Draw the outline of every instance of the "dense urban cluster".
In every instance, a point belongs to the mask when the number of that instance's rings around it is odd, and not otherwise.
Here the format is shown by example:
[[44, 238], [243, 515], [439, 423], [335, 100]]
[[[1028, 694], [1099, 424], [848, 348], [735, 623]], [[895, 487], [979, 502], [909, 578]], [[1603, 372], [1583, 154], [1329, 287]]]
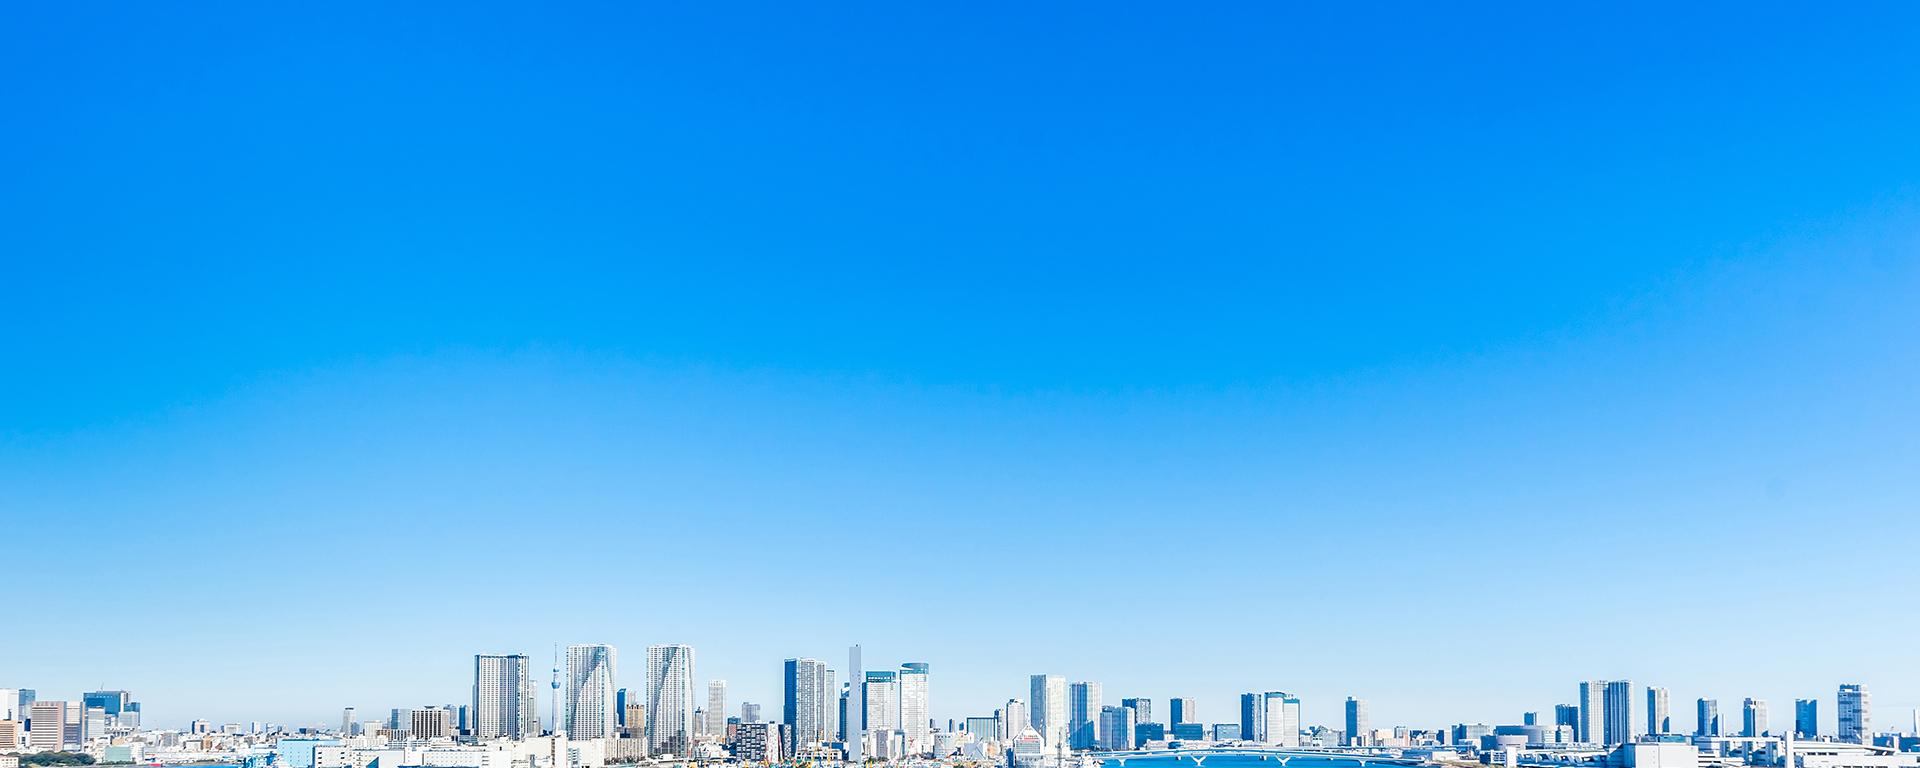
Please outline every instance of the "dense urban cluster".
[[1299, 697], [1280, 691], [1244, 693], [1228, 722], [1205, 723], [1194, 698], [1167, 698], [1161, 721], [1151, 698], [1123, 698], [1111, 706], [1101, 684], [1032, 674], [1024, 698], [1010, 698], [993, 712], [941, 724], [930, 716], [931, 665], [914, 661], [884, 670], [866, 669], [858, 645], [850, 649], [843, 681], [829, 664], [809, 657], [784, 660], [781, 703], [728, 705], [726, 680], [697, 680], [692, 646], [651, 645], [645, 655], [644, 688], [619, 687], [617, 650], [610, 645], [586, 644], [556, 650], [548, 684], [552, 721], [542, 724], [534, 660], [526, 654], [476, 654], [469, 702], [391, 709], [371, 718], [345, 707], [338, 725], [294, 728], [197, 720], [180, 730], [142, 728], [140, 704], [126, 691], [95, 691], [74, 700], [42, 700], [30, 689], [0, 689], [0, 753], [0, 768], [97, 763], [168, 765], [222, 763], [254, 768], [595, 768], [613, 763], [694, 763], [801, 764], [938, 762], [1034, 768], [1070, 768], [1136, 760], [1192, 761], [1195, 768], [1210, 757], [1292, 760], [1303, 756], [1359, 764], [1409, 765], [1462, 763], [1603, 768], [1709, 768], [1768, 764], [1792, 768], [1920, 768], [1920, 710], [1910, 732], [1875, 732], [1870, 695], [1861, 685], [1840, 684], [1835, 701], [1838, 730], [1821, 732], [1818, 699], [1796, 699], [1791, 727], [1773, 727], [1766, 700], [1745, 699], [1737, 726], [1723, 720], [1717, 700], [1697, 699], [1694, 726], [1685, 732], [1673, 721], [1669, 690], [1621, 680], [1580, 682], [1575, 702], [1523, 714], [1514, 724], [1461, 723], [1439, 728], [1371, 727], [1367, 701], [1348, 697], [1338, 726], [1303, 724]]

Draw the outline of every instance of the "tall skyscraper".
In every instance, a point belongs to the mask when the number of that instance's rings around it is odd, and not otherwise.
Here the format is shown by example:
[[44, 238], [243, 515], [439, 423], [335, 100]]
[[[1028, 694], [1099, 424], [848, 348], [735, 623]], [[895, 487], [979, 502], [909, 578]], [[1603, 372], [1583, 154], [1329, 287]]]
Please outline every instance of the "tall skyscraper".
[[1010, 739], [1026, 728], [1031, 727], [1031, 720], [1026, 702], [1018, 699], [1009, 699], [1001, 710], [1001, 719], [1000, 732], [1002, 739]]
[[617, 686], [616, 651], [612, 646], [601, 644], [568, 645], [565, 731], [573, 739], [612, 738], [617, 736], [617, 717], [614, 711], [615, 691]]
[[1605, 714], [1603, 720], [1604, 744], [1620, 744], [1634, 741], [1641, 723], [1636, 714], [1636, 700], [1631, 679], [1608, 682], [1604, 696]]
[[1842, 742], [1867, 743], [1871, 737], [1871, 696], [1860, 684], [1841, 684], [1838, 690], [1838, 723], [1837, 736]]
[[1580, 719], [1576, 729], [1578, 741], [1588, 743], [1603, 743], [1606, 736], [1604, 728], [1606, 681], [1593, 680], [1580, 682], [1578, 705], [1580, 709]]
[[1096, 747], [1111, 751], [1129, 750], [1133, 748], [1133, 729], [1136, 713], [1127, 707], [1102, 706], [1097, 714], [1099, 725], [1097, 729], [1101, 738]]
[[[110, 725], [121, 725], [121, 714], [138, 711], [138, 705], [132, 701], [130, 692], [123, 690], [103, 690], [83, 694], [82, 706], [89, 709], [98, 708], [102, 710], [102, 723]], [[89, 734], [87, 738], [104, 735], [105, 729], [104, 725], [96, 729], [84, 729]]]
[[743, 723], [762, 722], [760, 705], [752, 703], [743, 702], [741, 705], [741, 713], [740, 718]]
[[1073, 749], [1095, 749], [1101, 744], [1099, 717], [1103, 701], [1102, 684], [1095, 682], [1077, 682], [1071, 684], [1068, 691], [1070, 744]]
[[[477, 654], [475, 658], [475, 679], [473, 693], [473, 730], [476, 737], [485, 739], [502, 738], [523, 739], [538, 736], [541, 731], [537, 706], [537, 687], [532, 675], [530, 656], [523, 654]], [[346, 719], [352, 720], [351, 709]]]
[[1266, 721], [1265, 709], [1267, 701], [1265, 695], [1258, 693], [1246, 693], [1241, 695], [1241, 710], [1239, 738], [1250, 741], [1264, 741], [1264, 728]]
[[857, 717], [860, 709], [857, 694], [857, 688], [850, 683], [842, 683], [837, 698], [837, 730], [838, 740], [844, 744], [850, 738], [849, 734], [856, 734], [855, 730], [850, 728], [850, 717]]
[[1697, 715], [1695, 735], [1704, 736], [1718, 736], [1722, 734], [1720, 717], [1716, 700], [1702, 698], [1697, 700]]
[[886, 734], [900, 729], [899, 714], [899, 697], [898, 674], [892, 671], [873, 670], [866, 672], [862, 690], [862, 702], [863, 716], [867, 730], [876, 740], [886, 738]]
[[1797, 738], [1810, 738], [1818, 735], [1818, 728], [1817, 699], [1795, 699], [1795, 722], [1794, 733]]
[[933, 751], [934, 747], [929, 718], [929, 691], [930, 665], [926, 663], [910, 662], [902, 664], [899, 674], [900, 716], [902, 728], [906, 735], [908, 754], [918, 755]]
[[847, 681], [850, 688], [845, 740], [849, 763], [853, 765], [861, 765], [863, 761], [864, 734], [866, 729], [864, 706], [864, 685], [865, 677], [860, 645], [856, 644], [849, 648], [849, 664], [847, 672]]
[[707, 686], [708, 692], [707, 705], [705, 711], [706, 716], [705, 729], [706, 734], [724, 736], [726, 731], [726, 690], [727, 682], [723, 680], [710, 680]]
[[1262, 695], [1266, 698], [1264, 709], [1265, 725], [1263, 732], [1263, 742], [1283, 747], [1300, 747], [1300, 703], [1298, 699], [1284, 692], [1268, 692]]
[[1766, 735], [1769, 729], [1767, 701], [1750, 698], [1746, 698], [1744, 702], [1743, 711], [1743, 736], [1754, 737]]
[[1368, 728], [1368, 701], [1350, 697], [1346, 700], [1345, 709], [1345, 744], [1352, 746], [1366, 745], [1366, 736]]
[[356, 721], [356, 710], [352, 707], [343, 708], [342, 722], [339, 733], [343, 736], [351, 736], [355, 735], [353, 732]]
[[1196, 699], [1188, 697], [1181, 697], [1169, 699], [1169, 709], [1170, 725], [1177, 725], [1187, 723], [1197, 723], [1201, 722], [1197, 715]]
[[1555, 726], [1567, 726], [1575, 729], [1575, 739], [1578, 740], [1578, 727], [1580, 720], [1580, 706], [1561, 704], [1555, 706]]
[[785, 661], [783, 680], [783, 721], [790, 731], [787, 747], [790, 753], [797, 753], [798, 749], [829, 742], [836, 718], [833, 711], [837, 704], [837, 689], [833, 682], [833, 675], [825, 663], [809, 658], [792, 658]]
[[1152, 722], [1151, 709], [1151, 700], [1147, 698], [1126, 698], [1121, 700], [1121, 706], [1130, 708], [1134, 710], [1134, 723]]
[[649, 754], [685, 756], [691, 753], [696, 727], [694, 720], [695, 702], [695, 663], [694, 648], [684, 644], [649, 645], [647, 659], [645, 729]]
[[1647, 687], [1647, 733], [1654, 734], [1669, 734], [1673, 732], [1671, 725], [1669, 691], [1663, 687]]
[[1057, 747], [1065, 742], [1069, 728], [1067, 684], [1063, 676], [1055, 675], [1032, 675], [1030, 679], [1030, 722], [1049, 748]]

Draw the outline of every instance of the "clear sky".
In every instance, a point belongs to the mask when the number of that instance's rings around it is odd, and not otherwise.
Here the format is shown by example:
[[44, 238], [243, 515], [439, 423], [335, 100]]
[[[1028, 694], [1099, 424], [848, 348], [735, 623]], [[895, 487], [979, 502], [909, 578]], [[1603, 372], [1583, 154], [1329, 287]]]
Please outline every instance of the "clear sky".
[[1334, 723], [1343, 696], [1370, 698], [1375, 724], [1503, 723], [1572, 699], [1576, 680], [1617, 677], [1670, 687], [1684, 729], [1695, 697], [1768, 697], [1779, 723], [1793, 700], [1864, 682], [1889, 728], [1920, 702], [1914, 563], [1920, 481], [1920, 55], [1916, 4], [1567, 5], [792, 3], [14, 3], [0, 6], [0, 513], [11, 569], [0, 683], [66, 699], [98, 686], [133, 689], [156, 726], [191, 720], [335, 723], [343, 705], [367, 711], [467, 699], [473, 655], [605, 641], [622, 650], [622, 685], [639, 689], [646, 644], [693, 643], [700, 674], [777, 713], [779, 661], [790, 656], [931, 662], [936, 718], [986, 714], [1042, 671], [1105, 683], [1108, 697], [1197, 695], [1205, 721], [1229, 721], [1238, 691], [1293, 690], [1309, 722]]

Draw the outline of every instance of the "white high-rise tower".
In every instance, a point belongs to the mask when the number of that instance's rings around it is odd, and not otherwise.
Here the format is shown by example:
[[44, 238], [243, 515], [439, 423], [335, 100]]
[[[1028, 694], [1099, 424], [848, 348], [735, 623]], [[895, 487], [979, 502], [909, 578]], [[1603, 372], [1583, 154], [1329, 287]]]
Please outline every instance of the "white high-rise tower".
[[473, 695], [472, 728], [476, 737], [485, 739], [498, 738], [524, 739], [539, 735], [536, 686], [532, 676], [530, 658], [524, 654], [504, 655], [481, 654], [475, 656], [475, 679]]
[[849, 649], [849, 668], [847, 672], [847, 680], [850, 686], [851, 695], [847, 707], [847, 719], [845, 740], [849, 764], [859, 765], [863, 762], [862, 751], [865, 733], [864, 704], [864, 673], [860, 645], [856, 644]]
[[1061, 675], [1031, 675], [1030, 682], [1030, 723], [1050, 749], [1065, 745], [1068, 727], [1068, 710], [1067, 683]]
[[709, 680], [708, 685], [708, 698], [705, 713], [704, 729], [707, 734], [722, 737], [726, 736], [726, 692], [727, 680]]
[[567, 650], [567, 695], [566, 732], [575, 739], [612, 738], [616, 736], [618, 719], [614, 711], [617, 690], [616, 651], [612, 646], [600, 644], [570, 645]]
[[1632, 680], [1620, 680], [1607, 683], [1602, 698], [1604, 713], [1602, 720], [1602, 732], [1605, 744], [1620, 744], [1636, 741], [1642, 722], [1637, 705], [1638, 699], [1634, 694]]
[[691, 753], [695, 733], [694, 650], [689, 644], [654, 645], [648, 648], [646, 688], [646, 732], [650, 753], [685, 756]]
[[1600, 743], [1605, 739], [1604, 717], [1605, 709], [1605, 693], [1609, 682], [1600, 680], [1579, 682], [1578, 719], [1576, 726], [1577, 740], [1581, 742]]
[[911, 662], [902, 664], [898, 679], [901, 728], [906, 734], [908, 754], [924, 754], [932, 751], [934, 747], [930, 724], [929, 687], [930, 665], [926, 663]]
[[783, 689], [782, 722], [788, 726], [789, 747], [795, 751], [812, 746], [830, 742], [835, 730], [835, 716], [839, 700], [833, 672], [825, 663], [811, 658], [797, 657], [785, 660], [783, 667]]

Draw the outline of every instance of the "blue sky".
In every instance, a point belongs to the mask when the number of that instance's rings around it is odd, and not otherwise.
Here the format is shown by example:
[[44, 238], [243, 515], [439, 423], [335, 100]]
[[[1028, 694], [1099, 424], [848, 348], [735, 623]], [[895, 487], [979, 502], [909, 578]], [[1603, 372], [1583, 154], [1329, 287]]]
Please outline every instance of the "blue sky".
[[1300, 692], [1309, 722], [1334, 722], [1342, 696], [1368, 697], [1379, 725], [1506, 721], [1571, 700], [1575, 680], [1630, 677], [1693, 698], [1793, 700], [1865, 682], [1891, 725], [1920, 703], [1920, 675], [1911, 664], [1916, 479], [1920, 84], [1911, 7], [1214, 5], [330, 4], [316, 8], [191, 4], [6, 6], [0, 29], [0, 366], [0, 507], [15, 563], [18, 630], [0, 637], [0, 682], [59, 699], [102, 684], [135, 690], [153, 720], [333, 722], [342, 705], [370, 711], [466, 698], [473, 652], [548, 653], [553, 643], [610, 642], [625, 650], [624, 683], [638, 688], [645, 644], [693, 643], [701, 676], [730, 679], [733, 700], [777, 704], [779, 660], [792, 655], [933, 663], [936, 718], [986, 714], [1040, 671], [1105, 682], [1108, 697], [1198, 695], [1203, 719], [1225, 722], [1240, 690]]

